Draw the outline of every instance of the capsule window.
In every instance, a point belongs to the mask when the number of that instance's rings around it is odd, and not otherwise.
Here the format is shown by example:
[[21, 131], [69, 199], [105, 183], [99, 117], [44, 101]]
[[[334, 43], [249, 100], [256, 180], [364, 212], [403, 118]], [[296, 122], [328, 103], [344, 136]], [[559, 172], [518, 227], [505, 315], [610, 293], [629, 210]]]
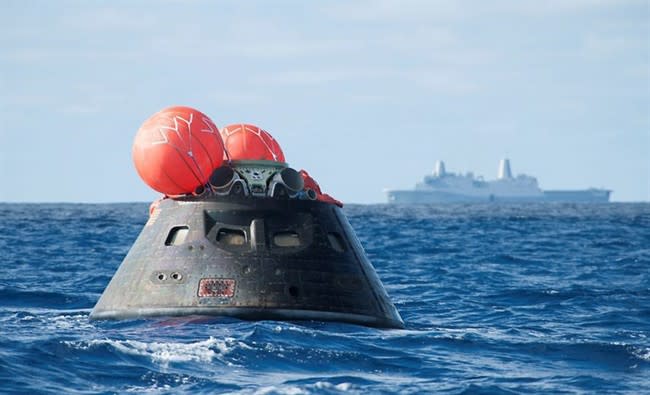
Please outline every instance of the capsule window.
[[282, 232], [274, 234], [273, 238], [273, 242], [275, 246], [282, 247], [297, 247], [301, 245], [301, 241], [298, 234], [295, 232]]
[[332, 232], [328, 233], [328, 238], [330, 245], [335, 251], [340, 252], [344, 252], [345, 250], [345, 245], [342, 238], [340, 234]]
[[242, 230], [234, 229], [223, 228], [218, 231], [216, 240], [227, 245], [236, 246], [243, 246], [246, 242], [246, 238], [245, 234]]
[[165, 241], [165, 246], [179, 245], [183, 244], [185, 241], [189, 232], [189, 226], [176, 226], [171, 229]]

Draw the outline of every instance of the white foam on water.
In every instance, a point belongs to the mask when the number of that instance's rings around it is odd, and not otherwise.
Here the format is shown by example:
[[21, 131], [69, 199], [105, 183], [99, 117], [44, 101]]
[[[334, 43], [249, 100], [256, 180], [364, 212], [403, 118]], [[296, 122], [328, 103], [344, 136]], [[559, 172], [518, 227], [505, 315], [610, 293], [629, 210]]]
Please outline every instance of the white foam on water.
[[75, 315], [59, 315], [52, 317], [48, 318], [48, 326], [52, 327], [56, 329], [65, 329], [86, 330], [96, 328], [91, 324], [89, 323], [88, 316], [81, 314]]
[[119, 352], [130, 355], [149, 357], [153, 362], [165, 364], [172, 362], [209, 362], [221, 355], [222, 356], [230, 352], [236, 342], [231, 338], [227, 338], [223, 340], [215, 338], [211, 336], [207, 340], [191, 343], [167, 342], [145, 342], [134, 340], [125, 340], [97, 339], [88, 341], [76, 342], [64, 341], [63, 343], [77, 349], [84, 350], [97, 346], [108, 345]]
[[152, 384], [152, 385], [148, 387], [140, 386], [130, 386], [125, 389], [125, 392], [130, 393], [155, 393], [168, 392], [171, 390], [171, 386], [167, 384], [160, 386], [156, 384]]
[[476, 327], [454, 328], [445, 328], [439, 327], [435, 329], [442, 335], [434, 336], [435, 337], [440, 337], [444, 339], [447, 338], [457, 340], [465, 340], [469, 335], [473, 335], [491, 340], [501, 340], [510, 337], [507, 333], [500, 329], [485, 327]]
[[624, 342], [615, 341], [610, 343], [612, 345], [622, 346], [635, 357], [646, 361], [650, 362], [650, 347], [642, 347], [634, 346]]
[[632, 354], [638, 358], [648, 362], [650, 362], [650, 347], [645, 347], [647, 348], [635, 348], [632, 350]]
[[286, 326], [277, 325], [271, 330], [276, 333], [280, 333], [283, 331], [292, 331], [300, 333], [304, 333], [308, 332], [314, 336], [315, 336], [315, 333], [312, 333], [316, 330], [296, 326], [292, 325]]
[[353, 383], [343, 382], [345, 383], [334, 384], [324, 381], [316, 381], [318, 382], [301, 387], [303, 388], [293, 385], [272, 385], [260, 387], [253, 392], [253, 394], [258, 395], [280, 394], [285, 395], [301, 395], [315, 393], [320, 393], [324, 390], [328, 392], [349, 392], [354, 389]]
[[341, 383], [335, 385], [331, 383], [327, 382], [319, 381], [314, 384], [314, 388], [321, 390], [325, 389], [330, 390], [334, 390], [342, 392], [346, 392], [350, 390], [352, 388], [352, 384], [347, 382]]
[[263, 387], [258, 389], [253, 393], [256, 395], [281, 394], [284, 395], [305, 395], [310, 393], [305, 390], [295, 386], [281, 387], [271, 386]]

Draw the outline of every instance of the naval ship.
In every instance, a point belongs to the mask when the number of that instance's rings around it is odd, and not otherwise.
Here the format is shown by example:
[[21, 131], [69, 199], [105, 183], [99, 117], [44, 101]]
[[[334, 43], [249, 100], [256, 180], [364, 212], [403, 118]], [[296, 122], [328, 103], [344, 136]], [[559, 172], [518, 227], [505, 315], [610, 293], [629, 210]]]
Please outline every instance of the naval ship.
[[425, 176], [422, 182], [416, 184], [415, 189], [405, 190], [386, 190], [389, 203], [407, 204], [492, 202], [565, 202], [600, 203], [609, 201], [611, 190], [591, 188], [582, 190], [542, 190], [538, 185], [537, 178], [522, 174], [513, 177], [508, 159], [502, 159], [499, 164], [498, 179], [487, 181], [470, 173], [464, 175], [447, 172], [443, 161], [437, 161], [433, 173]]

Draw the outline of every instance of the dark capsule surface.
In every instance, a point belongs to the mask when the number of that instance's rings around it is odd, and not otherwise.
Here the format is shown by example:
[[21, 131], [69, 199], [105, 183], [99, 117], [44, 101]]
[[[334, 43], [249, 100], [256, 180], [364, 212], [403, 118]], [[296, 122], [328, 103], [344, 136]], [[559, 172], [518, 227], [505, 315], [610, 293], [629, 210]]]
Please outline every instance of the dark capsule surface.
[[313, 200], [229, 197], [165, 199], [153, 213], [91, 313], [92, 319], [115, 319], [189, 315], [225, 315], [244, 319], [305, 320], [339, 321], [378, 327], [403, 328], [403, 321], [390, 299], [345, 216], [338, 206]]

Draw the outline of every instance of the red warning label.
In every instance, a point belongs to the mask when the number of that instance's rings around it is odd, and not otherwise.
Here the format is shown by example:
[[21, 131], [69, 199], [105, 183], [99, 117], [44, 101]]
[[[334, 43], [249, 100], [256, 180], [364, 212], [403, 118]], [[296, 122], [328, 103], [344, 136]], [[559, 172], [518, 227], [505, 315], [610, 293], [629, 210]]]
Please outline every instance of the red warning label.
[[230, 298], [234, 296], [236, 280], [232, 279], [206, 278], [200, 280], [199, 284], [198, 295], [200, 297], [225, 297]]

